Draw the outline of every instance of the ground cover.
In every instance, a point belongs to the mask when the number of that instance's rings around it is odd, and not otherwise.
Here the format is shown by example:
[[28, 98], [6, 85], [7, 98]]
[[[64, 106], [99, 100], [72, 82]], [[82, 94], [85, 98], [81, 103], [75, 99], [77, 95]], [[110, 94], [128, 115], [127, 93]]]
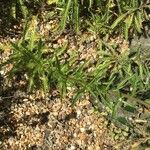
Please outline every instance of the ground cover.
[[[1, 105], [0, 110], [0, 139], [1, 149], [41, 149], [45, 150], [50, 149], [95, 149], [99, 150], [104, 149], [148, 149], [150, 139], [149, 132], [150, 106], [149, 102], [150, 94], [150, 51], [147, 43], [142, 45], [139, 41], [145, 41], [149, 39], [148, 12], [149, 2], [145, 0], [145, 3], [136, 1], [117, 3], [113, 1], [104, 2], [100, 5], [94, 1], [87, 3], [67, 0], [66, 3], [54, 1], [48, 1], [45, 3], [42, 1], [36, 1], [31, 4], [27, 2], [20, 6], [22, 1], [18, 1], [16, 6], [14, 1], [8, 10], [14, 9], [9, 26], [4, 26], [6, 20], [11, 11], [7, 11], [6, 16], [2, 17], [0, 27], [4, 30], [1, 30], [1, 43], [0, 47], [1, 53], [1, 62], [0, 81], [1, 85], [0, 94], [0, 101]], [[130, 38], [136, 33], [141, 34], [142, 38], [131, 40]], [[16, 12], [19, 6], [21, 13]], [[144, 31], [147, 38], [143, 37]], [[20, 20], [20, 22], [14, 22], [14, 20]], [[107, 12], [102, 10], [107, 8]], [[86, 17], [85, 13], [89, 14]]]

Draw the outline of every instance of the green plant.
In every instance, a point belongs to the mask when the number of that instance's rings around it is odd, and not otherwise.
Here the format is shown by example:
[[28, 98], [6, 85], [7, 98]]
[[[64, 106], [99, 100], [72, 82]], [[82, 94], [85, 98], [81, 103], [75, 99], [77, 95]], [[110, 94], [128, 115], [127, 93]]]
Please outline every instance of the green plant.
[[46, 47], [44, 43], [36, 31], [37, 29], [37, 27], [35, 23], [36, 21], [35, 17], [30, 23], [28, 21], [25, 27], [24, 34], [22, 38], [18, 41], [14, 43], [11, 43], [13, 52], [12, 54], [6, 62], [2, 64], [3, 66], [11, 63], [13, 65], [12, 69], [8, 72], [9, 77], [11, 77], [11, 78], [20, 74], [26, 75], [27, 80], [28, 84], [28, 91], [33, 91], [34, 88], [42, 88], [46, 93], [48, 90], [50, 85], [50, 81], [52, 83], [56, 81], [52, 80], [50, 80], [51, 76], [52, 73], [54, 69], [53, 65], [54, 57], [52, 58], [46, 58], [45, 59], [44, 54], [46, 51]]
[[[72, 102], [74, 105], [85, 93], [89, 93], [91, 96], [91, 101], [96, 108], [101, 111], [105, 109], [108, 113], [111, 120], [114, 120], [123, 124], [132, 126], [131, 125], [128, 120], [128, 116], [126, 111], [131, 112], [134, 114], [136, 109], [137, 104], [142, 105], [148, 109], [150, 109], [150, 105], [145, 101], [139, 99], [139, 93], [145, 93], [150, 91], [150, 68], [147, 62], [149, 59], [136, 50], [127, 50], [123, 53], [119, 53], [114, 49], [108, 45], [99, 51], [100, 58], [97, 61], [97, 63], [93, 71], [89, 73], [85, 73], [85, 68], [84, 73], [82, 72], [79, 77], [76, 77], [74, 81], [78, 86], [77, 91], [76, 89], [76, 94]], [[121, 111], [122, 109], [121, 113], [117, 113]]]
[[80, 1], [75, 0], [71, 1], [72, 0], [62, 1], [61, 0], [57, 2], [59, 8], [60, 8], [62, 17], [60, 25], [63, 31], [68, 23], [72, 24], [74, 28], [78, 33], [81, 23], [85, 25], [85, 20], [91, 18], [89, 22], [88, 20], [88, 25], [92, 28], [90, 29], [93, 33], [93, 31], [102, 36], [102, 35], [114, 33], [123, 33], [125, 38], [128, 39], [129, 35], [131, 35], [131, 33], [136, 32], [141, 33], [143, 28], [143, 23], [145, 20], [149, 20], [148, 11], [150, 4], [148, 0], [140, 1], [136, 0], [128, 1], [122, 0], [118, 1], [110, 0], [105, 1], [105, 0], [100, 1], [96, 0]]
[[150, 5], [149, 1], [145, 0], [146, 1], [131, 0], [133, 1], [126, 1], [122, 0], [122, 1], [117, 3], [118, 11], [120, 13], [116, 14], [117, 17], [111, 26], [112, 30], [120, 26], [120, 30], [122, 30], [126, 39], [127, 39], [131, 31], [132, 33], [136, 31], [136, 32], [141, 33], [143, 28], [143, 23], [145, 20], [149, 20], [148, 11], [146, 11]]
[[59, 10], [61, 10], [61, 14], [62, 18], [60, 24], [61, 31], [62, 30], [64, 30], [66, 26], [68, 23], [68, 22], [72, 25], [76, 32], [79, 32], [80, 24], [80, 20], [81, 20], [83, 16], [87, 16], [88, 15], [90, 11], [89, 10], [95, 7], [95, 9], [98, 5], [98, 1], [91, 0], [85, 1], [87, 2], [80, 0], [81, 1], [75, 0], [65, 0], [67, 1], [63, 0], [60, 0], [57, 2]]
[[[127, 110], [134, 113], [136, 109], [137, 104], [140, 104], [149, 109], [150, 107], [146, 100], [150, 98], [149, 97], [140, 101], [139, 93], [143, 94], [150, 91], [150, 77], [149, 54], [144, 54], [142, 49], [135, 50], [125, 49], [125, 52], [119, 52], [116, 45], [115, 47], [101, 40], [99, 40], [98, 46], [96, 63], [91, 65], [90, 60], [81, 63], [78, 59], [78, 53], [72, 53], [68, 58], [64, 58], [64, 54], [67, 54], [68, 43], [65, 43], [63, 47], [55, 49], [49, 48], [46, 44], [45, 39], [39, 34], [37, 32], [36, 18], [29, 22], [27, 21], [22, 38], [18, 41], [12, 44], [13, 53], [8, 60], [2, 64], [4, 66], [8, 64], [12, 64], [12, 68], [8, 73], [9, 76], [14, 77], [20, 74], [26, 76], [26, 80], [28, 84], [28, 91], [32, 91], [35, 89], [40, 88], [46, 93], [53, 88], [57, 88], [63, 97], [65, 95], [69, 87], [73, 87], [75, 92], [72, 101], [73, 106], [83, 95], [88, 94], [91, 96], [91, 102], [98, 110], [106, 110], [108, 113], [110, 118], [118, 122], [124, 123], [126, 125], [130, 125], [128, 122], [128, 116], [124, 115], [123, 112]], [[140, 26], [137, 25], [137, 16], [141, 11], [145, 11], [145, 9], [148, 5], [147, 0], [145, 4], [136, 0], [128, 1], [123, 0], [120, 2], [107, 0], [109, 1], [87, 1], [89, 2], [86, 6], [86, 12], [93, 11], [93, 13], [89, 13], [92, 17], [87, 21], [90, 29], [93, 33], [99, 37], [103, 37], [116, 31], [120, 32], [125, 22], [125, 30], [128, 31], [132, 24], [136, 26], [137, 32], [141, 27], [143, 20], [139, 20]], [[63, 19], [61, 22], [62, 29], [65, 29], [68, 18], [75, 22], [73, 24], [77, 23], [75, 28], [78, 30], [79, 13], [83, 10], [83, 3], [76, 1], [69, 1], [57, 1], [58, 5], [63, 5]], [[90, 64], [92, 67], [92, 71], [88, 71]], [[122, 109], [120, 108], [124, 108], [121, 114], [117, 113]], [[125, 36], [127, 39], [128, 35], [125, 31]], [[95, 6], [97, 10], [93, 10]], [[128, 19], [130, 20], [128, 24]]]
[[13, 79], [19, 75], [20, 76], [24, 78], [28, 85], [28, 92], [31, 92], [36, 89], [39, 89], [45, 92], [45, 94], [50, 90], [55, 88], [59, 90], [61, 95], [63, 96], [66, 92], [67, 91], [67, 87], [73, 85], [72, 81], [72, 77], [70, 77], [78, 67], [74, 65], [76, 62], [76, 54], [72, 55], [68, 60], [65, 60], [63, 56], [65, 53], [68, 43], [65, 44], [64, 47], [58, 48], [56, 49], [48, 48], [44, 40], [41, 35], [37, 33], [36, 17], [33, 17], [31, 21], [27, 22], [24, 28], [24, 32], [22, 38], [14, 43], [11, 43], [11, 45], [12, 53], [7, 61], [2, 63], [0, 67], [4, 67], [11, 63], [12, 67], [5, 76], [13, 80]]
[[18, 13], [18, 9], [22, 11], [21, 12], [20, 14], [22, 14], [24, 18], [26, 18], [29, 12], [27, 8], [28, 7], [26, 7], [24, 2], [26, 1], [22, 0], [16, 0], [18, 1], [14, 0], [11, 2], [11, 14], [15, 19], [19, 18], [17, 17]]
[[110, 34], [111, 30], [110, 26], [108, 26], [109, 19], [111, 19], [111, 17], [106, 14], [98, 14], [100, 15], [96, 14], [92, 14], [90, 20], [88, 21], [87, 19], [87, 25], [89, 25], [89, 31], [96, 35], [96, 36], [101, 37], [106, 36], [104, 35]]
[[40, 9], [40, 6], [41, 8], [44, 4], [44, 0], [35, 0], [31, 1], [23, 0], [12, 0], [10, 3], [10, 10], [11, 8], [10, 13], [11, 17], [13, 17], [15, 19], [21, 18], [28, 19], [26, 18], [33, 14], [36, 14], [33, 12], [39, 12], [34, 10], [36, 10]]
[[57, 3], [61, 6], [60, 7], [62, 6], [61, 11], [63, 17], [61, 21], [60, 26], [61, 30], [64, 30], [69, 19], [70, 20], [71, 20], [74, 25], [75, 30], [78, 32], [79, 30], [79, 7], [78, 0], [72, 0], [74, 1], [70, 0], [67, 0], [67, 2], [65, 1], [60, 1]]

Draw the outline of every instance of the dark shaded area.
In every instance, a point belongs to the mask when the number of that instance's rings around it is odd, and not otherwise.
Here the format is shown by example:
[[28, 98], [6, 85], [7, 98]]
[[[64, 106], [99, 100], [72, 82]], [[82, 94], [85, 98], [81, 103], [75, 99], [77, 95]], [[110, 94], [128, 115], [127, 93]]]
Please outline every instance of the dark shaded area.
[[[21, 22], [23, 22], [24, 17], [23, 12], [20, 6], [19, 1], [20, 0], [0, 0], [0, 38], [7, 38], [5, 37], [14, 38], [20, 36], [22, 30], [22, 26]], [[45, 0], [38, 0], [38, 1], [33, 0], [31, 1], [24, 1], [24, 4], [28, 12], [28, 17], [33, 15], [40, 14], [41, 10], [46, 8], [45, 3], [46, 5]]]
[[22, 123], [22, 122], [27, 125], [29, 126], [36, 127], [37, 125], [41, 125], [45, 124], [49, 121], [48, 117], [50, 112], [46, 111], [48, 112], [42, 113], [36, 114], [36, 113], [33, 115], [27, 115], [21, 118], [22, 119], [18, 122], [21, 123]]
[[135, 48], [139, 48], [140, 47], [142, 49], [150, 49], [150, 21], [144, 21], [143, 24], [143, 30], [141, 31], [144, 31], [140, 34], [130, 38], [129, 40], [130, 44], [130, 48], [134, 49]]
[[[0, 14], [0, 38], [5, 38], [7, 36], [12, 37], [16, 37], [19, 33], [19, 27], [18, 28], [14, 28], [15, 24], [17, 26], [19, 26], [20, 23], [20, 20], [18, 16], [16, 19], [12, 16], [12, 10], [13, 0], [9, 0], [5, 1], [6, 0], [0, 0], [0, 8], [1, 6], [0, 11], [1, 9]], [[18, 13], [17, 11], [16, 13]]]
[[11, 112], [10, 114], [11, 108], [10, 110], [12, 103], [17, 103], [17, 100], [13, 101], [12, 94], [12, 88], [7, 88], [7, 90], [1, 92], [3, 93], [0, 93], [0, 99], [1, 97], [0, 104], [0, 128], [3, 128], [3, 131], [0, 132], [0, 140], [2, 141], [12, 136], [16, 136], [16, 128], [17, 128], [16, 124], [16, 120], [13, 118]]
[[144, 91], [137, 94], [138, 97], [142, 100], [150, 99], [150, 90], [146, 91]]
[[141, 147], [147, 149], [145, 148], [149, 148], [150, 146], [150, 140], [145, 141], [147, 142], [141, 143]]
[[59, 119], [59, 122], [63, 122], [64, 123], [70, 120], [71, 119], [73, 119], [77, 117], [77, 113], [75, 112], [71, 112], [73, 113], [68, 114], [65, 116]]
[[20, 86], [15, 83], [10, 86], [10, 87], [5, 85], [5, 88], [4, 85], [4, 80], [1, 79], [3, 79], [1, 76], [0, 93], [0, 128], [3, 130], [0, 130], [0, 141], [4, 142], [3, 141], [10, 138], [10, 137], [14, 137], [18, 135], [16, 133], [17, 127], [20, 123], [25, 124], [28, 126], [36, 127], [38, 125], [42, 125], [47, 123], [48, 122], [48, 118], [49, 112], [42, 113], [42, 112], [38, 114], [30, 115], [23, 116], [19, 121], [17, 121], [11, 112], [11, 106], [17, 104], [23, 105], [25, 102], [24, 103], [23, 99], [28, 99], [30, 102], [30, 100], [27, 95], [25, 88], [25, 86]]
[[40, 119], [40, 123], [43, 124], [47, 123], [49, 120], [48, 118], [49, 112], [45, 112], [45, 113], [38, 114], [40, 115], [38, 116]]
[[21, 104], [23, 103], [19, 100], [26, 97], [24, 96], [26, 95], [21, 94], [17, 96], [16, 92], [18, 88], [19, 89], [23, 91], [24, 89], [24, 87], [16, 85], [17, 84], [13, 83], [12, 86], [8, 86], [4, 85], [4, 79], [2, 75], [1, 74], [0, 89], [0, 127], [2, 130], [0, 132], [0, 141], [2, 141], [9, 138], [9, 137], [13, 137], [16, 136], [17, 122], [16, 120], [11, 113], [11, 108], [12, 104]]

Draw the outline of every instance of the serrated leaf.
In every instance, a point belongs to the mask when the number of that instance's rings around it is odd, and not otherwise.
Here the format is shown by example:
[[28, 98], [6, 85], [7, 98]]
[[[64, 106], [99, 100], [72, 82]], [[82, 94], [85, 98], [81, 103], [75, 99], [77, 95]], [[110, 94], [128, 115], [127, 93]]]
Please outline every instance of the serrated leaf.
[[150, 18], [145, 10], [143, 10], [143, 13], [146, 20], [149, 20]]
[[111, 26], [112, 30], [113, 29], [117, 26], [118, 26], [118, 25], [127, 15], [127, 13], [120, 15], [113, 23]]
[[75, 0], [74, 3], [74, 14], [73, 12], [74, 18], [74, 23], [77, 34], [79, 31], [79, 9], [78, 0]]
[[129, 77], [124, 78], [124, 80], [118, 84], [117, 88], [118, 90], [123, 88], [126, 84], [133, 76], [129, 76]]
[[128, 16], [125, 20], [125, 30], [124, 28], [125, 32], [125, 38], [128, 39], [129, 28], [130, 28], [133, 21], [133, 16], [135, 15], [132, 14]]
[[89, 0], [89, 8], [91, 8], [93, 4], [93, 0]]
[[142, 19], [142, 15], [144, 14], [139, 11], [137, 11], [137, 18], [139, 23], [142, 29], [142, 21], [143, 23]]
[[23, 1], [24, 0], [19, 0], [19, 2], [23, 16], [25, 17], [23, 18], [26, 18], [28, 14], [28, 10]]
[[16, 20], [16, 4], [14, 3], [12, 3], [11, 10], [11, 14]]
[[137, 32], [141, 33], [142, 32], [141, 28], [140, 23], [136, 16], [134, 16], [134, 19], [135, 27], [137, 31]]
[[63, 15], [63, 16], [60, 26], [61, 24], [61, 29], [64, 30], [65, 29], [68, 16], [71, 5], [72, 0], [68, 0], [64, 8]]
[[47, 77], [43, 74], [44, 75], [40, 78], [41, 80], [43, 85], [43, 89], [45, 93], [48, 91], [48, 81]]

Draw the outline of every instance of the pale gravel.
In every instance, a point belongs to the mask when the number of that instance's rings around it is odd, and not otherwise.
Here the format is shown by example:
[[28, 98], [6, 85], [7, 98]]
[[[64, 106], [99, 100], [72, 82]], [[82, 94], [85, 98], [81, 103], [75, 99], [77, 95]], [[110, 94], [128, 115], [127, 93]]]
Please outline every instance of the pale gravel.
[[10, 113], [14, 119], [17, 127], [16, 130], [16, 136], [10, 137], [2, 142], [2, 150], [18, 150], [16, 149], [24, 150], [31, 149], [35, 146], [35, 149], [52, 150], [60, 150], [85, 149], [89, 150], [94, 149], [101, 150], [105, 144], [111, 147], [113, 143], [106, 134], [107, 127], [106, 129], [107, 122], [105, 118], [101, 115], [97, 116], [93, 109], [93, 108], [88, 99], [83, 99], [80, 103], [79, 101], [75, 107], [71, 107], [70, 101], [66, 99], [62, 102], [58, 97], [54, 100], [37, 100], [35, 99], [33, 100], [25, 98], [27, 99], [19, 99], [24, 102], [21, 104], [12, 104]]

